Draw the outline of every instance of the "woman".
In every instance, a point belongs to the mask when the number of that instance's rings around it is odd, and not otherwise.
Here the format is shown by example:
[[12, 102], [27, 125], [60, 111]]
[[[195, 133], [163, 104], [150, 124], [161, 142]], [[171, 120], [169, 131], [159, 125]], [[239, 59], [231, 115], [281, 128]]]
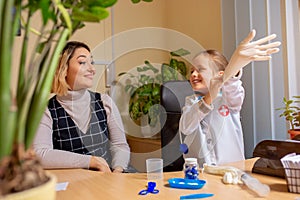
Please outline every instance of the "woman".
[[130, 158], [130, 150], [124, 133], [124, 129], [118, 109], [112, 100], [108, 95], [91, 92], [87, 89], [92, 87], [95, 70], [90, 49], [86, 44], [80, 42], [72, 41], [67, 43], [62, 53], [52, 86], [52, 92], [56, 94], [49, 100], [48, 107], [43, 116], [34, 141], [33, 146], [42, 163], [45, 168], [86, 168], [98, 170], [104, 172], [123, 172], [128, 166]]

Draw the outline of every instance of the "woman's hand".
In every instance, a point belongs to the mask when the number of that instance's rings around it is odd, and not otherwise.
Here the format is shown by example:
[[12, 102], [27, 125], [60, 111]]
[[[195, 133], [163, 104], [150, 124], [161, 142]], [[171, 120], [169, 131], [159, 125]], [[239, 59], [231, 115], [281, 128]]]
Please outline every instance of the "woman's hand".
[[108, 164], [105, 159], [104, 159], [100, 157], [92, 156], [90, 160], [90, 163], [89, 168], [98, 170], [102, 172], [111, 172], [110, 168]]
[[119, 166], [118, 166], [113, 169], [113, 173], [122, 173], [123, 172], [123, 168]]

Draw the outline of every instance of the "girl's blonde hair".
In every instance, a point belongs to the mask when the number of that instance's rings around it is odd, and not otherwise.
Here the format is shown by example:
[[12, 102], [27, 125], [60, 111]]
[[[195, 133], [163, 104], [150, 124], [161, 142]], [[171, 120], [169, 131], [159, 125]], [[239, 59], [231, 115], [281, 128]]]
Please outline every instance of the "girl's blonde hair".
[[53, 80], [51, 92], [56, 94], [60, 96], [66, 95], [68, 90], [70, 89], [70, 87], [67, 82], [66, 80], [67, 72], [69, 65], [69, 61], [73, 56], [74, 53], [76, 49], [80, 48], [84, 48], [88, 50], [90, 53], [90, 48], [84, 43], [75, 41], [71, 41], [67, 43], [62, 52], [59, 61], [58, 66], [55, 73], [54, 80]]
[[209, 59], [211, 64], [210, 65], [210, 66], [214, 72], [224, 71], [226, 67], [228, 64], [228, 62], [225, 56], [221, 53], [216, 50], [212, 50], [206, 50], [201, 52], [197, 54], [194, 58], [195, 59], [200, 55], [204, 55], [208, 56]]

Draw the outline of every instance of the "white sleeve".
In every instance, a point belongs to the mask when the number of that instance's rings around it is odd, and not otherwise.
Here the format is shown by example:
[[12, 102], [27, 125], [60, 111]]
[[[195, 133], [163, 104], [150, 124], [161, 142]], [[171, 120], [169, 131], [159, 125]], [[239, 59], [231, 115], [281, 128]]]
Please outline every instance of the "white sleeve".
[[226, 101], [226, 102], [229, 107], [229, 109], [236, 113], [236, 112], [240, 112], [244, 99], [245, 93], [244, 89], [242, 85], [242, 81], [240, 80], [242, 76], [242, 71], [241, 69], [238, 75], [238, 76], [230, 78], [227, 82], [225, 82], [222, 88], [222, 94]]
[[88, 168], [91, 156], [89, 155], [84, 155], [71, 152], [67, 151], [53, 149], [52, 134], [53, 133], [52, 128], [52, 118], [47, 107], [42, 118], [36, 134], [35, 138], [33, 142], [33, 147], [42, 164], [44, 168]]
[[124, 129], [124, 128], [120, 114], [118, 109], [116, 105], [113, 101], [111, 97], [105, 94], [101, 94], [101, 99], [103, 100], [103, 104], [106, 111], [107, 116], [107, 120], [110, 136], [111, 147], [112, 163], [112, 167], [113, 169], [118, 166], [123, 167], [121, 168], [126, 169], [129, 163], [130, 157], [130, 149], [126, 139], [126, 135]]
[[200, 101], [196, 101], [192, 100], [192, 96], [186, 98], [186, 102], [184, 107], [183, 108], [182, 113], [179, 124], [179, 131], [184, 134], [188, 135], [194, 132], [200, 126], [200, 122], [204, 119], [205, 116], [213, 110], [213, 106], [211, 105], [206, 104], [202, 98]]

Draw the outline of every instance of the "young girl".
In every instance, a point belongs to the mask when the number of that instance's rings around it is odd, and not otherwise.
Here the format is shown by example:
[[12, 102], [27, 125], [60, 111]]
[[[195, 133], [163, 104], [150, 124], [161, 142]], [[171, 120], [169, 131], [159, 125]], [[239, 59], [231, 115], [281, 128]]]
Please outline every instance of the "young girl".
[[244, 89], [240, 79], [242, 75], [241, 71], [222, 85], [222, 76], [228, 63], [225, 57], [217, 51], [213, 50], [208, 50], [202, 52], [195, 57], [193, 61], [194, 67], [191, 68], [190, 83], [196, 95], [187, 97], [180, 121], [180, 132], [186, 136], [184, 142], [188, 147], [188, 152], [186, 157], [193, 157], [197, 158], [200, 165], [204, 163], [214, 164], [240, 160], [244, 160], [244, 151], [243, 136], [240, 118], [240, 112], [244, 97]]
[[276, 47], [280, 45], [280, 42], [262, 44], [276, 37], [275, 33], [256, 41], [251, 41], [255, 36], [255, 30], [252, 30], [248, 36], [242, 41], [235, 51], [229, 62], [226, 59], [222, 54], [214, 50], [209, 50], [201, 52], [193, 59], [193, 66], [191, 70], [190, 83], [195, 93], [193, 96], [187, 97], [185, 103], [179, 125], [179, 131], [185, 136], [184, 143], [189, 147], [185, 157], [193, 157], [198, 158], [198, 162], [201, 167], [203, 163], [218, 165], [222, 163], [238, 161], [244, 159], [244, 148], [242, 128], [240, 118], [240, 114], [245, 94], [243, 86], [240, 79], [242, 75], [242, 68], [252, 61], [261, 61], [271, 59], [270, 55], [279, 51]]
[[80, 42], [70, 41], [65, 47], [62, 53], [53, 83], [52, 90], [56, 95], [49, 100], [48, 106], [41, 121], [33, 146], [42, 163], [45, 168], [88, 168], [98, 170], [104, 172], [121, 172], [128, 167], [130, 156], [130, 150], [126, 140], [123, 126], [119, 112], [116, 106], [112, 100], [108, 95], [92, 92], [87, 89], [93, 86], [93, 78], [95, 74], [95, 69], [89, 47], [85, 44]]

